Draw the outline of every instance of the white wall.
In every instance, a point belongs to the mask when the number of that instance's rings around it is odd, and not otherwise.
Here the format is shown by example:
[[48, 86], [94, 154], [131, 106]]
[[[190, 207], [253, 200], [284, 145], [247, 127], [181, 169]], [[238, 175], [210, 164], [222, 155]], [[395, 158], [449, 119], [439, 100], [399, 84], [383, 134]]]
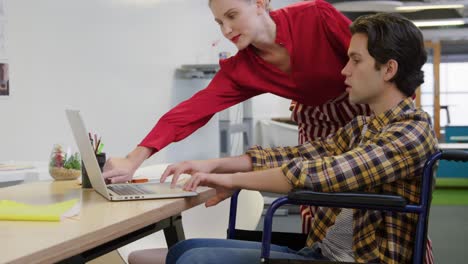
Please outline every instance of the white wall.
[[[11, 96], [7, 99], [0, 100], [1, 131], [0, 138], [0, 160], [46, 160], [54, 142], [63, 142], [68, 144], [73, 142], [64, 114], [64, 108], [71, 107], [81, 109], [89, 129], [95, 130], [101, 134], [106, 145], [106, 151], [114, 155], [124, 155], [138, 143], [152, 127], [158, 118], [174, 104], [176, 95], [183, 93], [192, 94], [205, 85], [195, 81], [192, 87], [183, 86], [184, 91], [178, 91], [174, 81], [174, 69], [184, 63], [208, 62], [212, 41], [222, 37], [213, 21], [205, 0], [165, 1], [85, 0], [80, 1], [62, 0], [7, 0], [6, 7], [8, 20], [7, 29], [7, 54], [9, 58], [11, 79], [10, 84]], [[164, 159], [164, 152], [157, 155], [156, 159]]]
[[[175, 79], [175, 69], [182, 64], [205, 63], [215, 63], [218, 51], [236, 52], [236, 48], [223, 38], [207, 5], [207, 0], [55, 0], [6, 0], [6, 12], [8, 23], [6, 28], [7, 54], [10, 65], [10, 96], [0, 100], [0, 160], [47, 160], [53, 144], [58, 142], [74, 145], [64, 112], [65, 107], [81, 109], [88, 128], [102, 135], [106, 153], [115, 156], [125, 155], [145, 136], [163, 114], [177, 103], [206, 86], [206, 80], [187, 81]], [[150, 163], [167, 162], [188, 158], [206, 158], [218, 155], [219, 146], [216, 119], [187, 140], [166, 149], [151, 159]], [[288, 114], [285, 106], [285, 114], [271, 113], [271, 101], [282, 101], [276, 97], [268, 95], [256, 99], [254, 116], [283, 116]], [[274, 7], [282, 6], [282, 1], [276, 1]], [[211, 43], [221, 40], [213, 49]], [[282, 104], [287, 106], [288, 102], [283, 100]]]

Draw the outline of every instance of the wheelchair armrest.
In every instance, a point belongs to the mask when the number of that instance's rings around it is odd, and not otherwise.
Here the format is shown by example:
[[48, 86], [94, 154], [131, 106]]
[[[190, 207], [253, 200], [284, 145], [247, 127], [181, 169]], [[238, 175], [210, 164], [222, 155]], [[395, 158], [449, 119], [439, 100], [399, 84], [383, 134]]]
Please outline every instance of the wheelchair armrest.
[[460, 162], [468, 162], [468, 152], [463, 150], [446, 150], [441, 153], [441, 155], [440, 159], [444, 160]]
[[287, 197], [280, 197], [274, 201], [266, 212], [264, 220], [261, 257], [261, 262], [269, 261], [272, 226], [272, 218], [275, 211], [281, 206], [285, 204], [296, 204], [301, 205], [306, 204], [318, 206], [344, 208], [371, 209], [389, 211], [395, 210], [397, 211], [404, 210], [407, 204], [406, 200], [400, 196], [365, 193], [355, 193], [351, 192], [345, 193], [325, 193], [302, 190], [294, 190], [289, 193]]
[[353, 192], [345, 193], [326, 193], [303, 190], [294, 190], [287, 195], [290, 202], [301, 204], [307, 204], [330, 207], [351, 208], [387, 209], [399, 209], [404, 208], [407, 204], [406, 200], [401, 196], [364, 193], [357, 193]]

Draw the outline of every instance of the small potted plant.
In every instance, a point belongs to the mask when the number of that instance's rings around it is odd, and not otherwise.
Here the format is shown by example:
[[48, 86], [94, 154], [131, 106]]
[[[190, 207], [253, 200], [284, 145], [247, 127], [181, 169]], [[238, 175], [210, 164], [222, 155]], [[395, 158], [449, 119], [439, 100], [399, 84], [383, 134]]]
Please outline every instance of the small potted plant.
[[52, 177], [56, 180], [73, 180], [77, 178], [81, 175], [81, 160], [80, 156], [78, 152], [72, 153], [69, 148], [65, 153], [63, 146], [60, 144], [55, 144], [51, 153], [49, 165], [49, 172]]

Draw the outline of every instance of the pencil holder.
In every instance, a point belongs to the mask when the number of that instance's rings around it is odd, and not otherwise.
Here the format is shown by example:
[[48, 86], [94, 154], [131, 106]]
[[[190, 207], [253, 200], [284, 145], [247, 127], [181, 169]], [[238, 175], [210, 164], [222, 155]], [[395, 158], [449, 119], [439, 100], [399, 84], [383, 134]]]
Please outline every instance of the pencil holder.
[[[81, 171], [82, 177], [82, 188], [92, 188], [92, 186], [88, 176], [88, 174], [84, 165], [83, 163], [82, 166], [82, 173]], [[96, 154], [96, 158], [101, 171], [102, 173], [106, 160], [106, 154], [104, 153], [98, 153], [100, 154]]]

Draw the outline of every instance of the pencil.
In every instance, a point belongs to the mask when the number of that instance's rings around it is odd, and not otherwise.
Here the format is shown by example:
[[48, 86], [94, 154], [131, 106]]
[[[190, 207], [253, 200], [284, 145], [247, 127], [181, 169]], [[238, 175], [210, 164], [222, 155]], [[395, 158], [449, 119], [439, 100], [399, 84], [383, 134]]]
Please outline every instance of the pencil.
[[97, 134], [94, 134], [94, 141], [96, 145], [95, 146], [94, 145], [95, 149], [97, 149], [98, 140], [97, 139]]
[[97, 153], [97, 154], [101, 154], [102, 150], [104, 146], [105, 145], [101, 142], [100, 141], [99, 147]]
[[95, 149], [95, 154], [99, 154], [98, 151], [101, 140], [101, 137], [100, 137], [97, 142]]
[[88, 132], [89, 137], [91, 145], [92, 145], [92, 148], [94, 148], [93, 138], [92, 137], [90, 132]]
[[146, 178], [141, 178], [139, 179], [133, 179], [132, 178], [131, 183], [144, 183], [150, 181]]

